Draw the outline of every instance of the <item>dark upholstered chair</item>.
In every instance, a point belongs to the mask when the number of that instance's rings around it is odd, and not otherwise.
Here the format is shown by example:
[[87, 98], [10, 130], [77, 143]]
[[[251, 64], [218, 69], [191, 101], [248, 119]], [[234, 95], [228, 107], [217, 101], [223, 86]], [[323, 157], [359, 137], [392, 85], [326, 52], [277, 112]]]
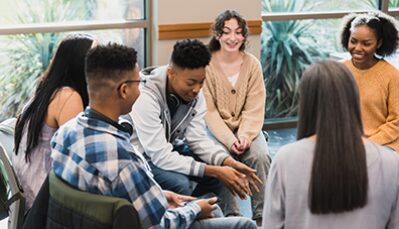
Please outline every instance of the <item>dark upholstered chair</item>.
[[[24, 228], [46, 228], [59, 229], [72, 228], [76, 229], [83, 228], [87, 229], [94, 228], [102, 229], [115, 228], [142, 228], [138, 214], [131, 203], [125, 199], [106, 196], [80, 191], [72, 187], [50, 172], [37, 197], [24, 224]], [[47, 215], [42, 213], [47, 211]]]

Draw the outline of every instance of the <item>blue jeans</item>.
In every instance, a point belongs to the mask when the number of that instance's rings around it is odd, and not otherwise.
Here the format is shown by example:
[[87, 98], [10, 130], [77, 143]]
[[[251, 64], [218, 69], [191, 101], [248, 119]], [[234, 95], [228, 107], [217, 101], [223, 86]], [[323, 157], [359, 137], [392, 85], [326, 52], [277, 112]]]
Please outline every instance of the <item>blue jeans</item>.
[[251, 220], [247, 218], [241, 217], [223, 217], [223, 215], [220, 209], [221, 208], [219, 208], [214, 211], [213, 212], [214, 217], [209, 219], [196, 220], [190, 225], [189, 229], [205, 229], [203, 228], [210, 229], [257, 229], [255, 223]]
[[[239, 156], [235, 155], [232, 155], [235, 159], [245, 164], [249, 167], [255, 169], [258, 177], [265, 183], [267, 178], [271, 162], [268, 156], [269, 149], [268, 148], [268, 144], [265, 139], [263, 133], [260, 133], [252, 142], [248, 151], [243, 154]], [[264, 203], [265, 185], [257, 185], [261, 192], [257, 192], [252, 189], [253, 196], [251, 196], [252, 218], [254, 219], [258, 219], [262, 217], [263, 207]], [[224, 147], [228, 152], [228, 149], [220, 142], [216, 139], [214, 135], [210, 133], [212, 139], [215, 143], [220, 145]]]
[[[164, 189], [172, 191], [180, 194], [198, 197], [204, 195], [208, 193], [213, 193], [217, 194], [217, 190], [221, 190], [223, 184], [218, 181], [217, 179], [209, 177], [203, 176], [205, 177], [201, 177], [187, 176], [187, 175], [171, 171], [164, 170], [156, 166], [151, 162], [149, 162], [153, 174], [155, 179], [160, 186]], [[198, 183], [193, 191], [190, 187], [190, 181], [194, 181]]]
[[203, 228], [210, 229], [257, 229], [257, 227], [253, 221], [251, 219], [243, 217], [222, 217], [220, 218], [213, 218], [201, 220], [197, 220], [192, 223], [189, 228], [192, 229], [205, 229]]
[[[179, 194], [187, 195], [197, 197], [202, 196], [208, 193], [214, 193], [220, 200], [220, 206], [226, 216], [241, 216], [238, 204], [236, 199], [225, 185], [215, 178], [207, 177], [208, 176], [201, 177], [189, 176], [184, 174], [171, 171], [164, 170], [156, 166], [151, 162], [149, 162], [154, 178], [160, 186], [164, 189], [172, 191]], [[183, 155], [193, 157], [197, 161], [202, 161], [196, 154], [192, 152], [187, 144], [183, 144], [174, 147], [174, 150], [178, 152]], [[193, 191], [192, 191], [190, 187], [190, 181], [194, 181], [198, 183]]]
[[[219, 181], [215, 178], [208, 177], [206, 176], [202, 177], [198, 177], [190, 176], [183, 174], [171, 171], [164, 170], [156, 166], [151, 162], [149, 162], [154, 178], [157, 182], [163, 189], [172, 191], [176, 193], [191, 196], [197, 197], [202, 196], [208, 193], [214, 193], [220, 200], [220, 205], [223, 211], [226, 216], [237, 216], [241, 215], [239, 209], [238, 204], [235, 198], [224, 184]], [[194, 181], [198, 183], [197, 184], [193, 191], [190, 187], [190, 181]]]

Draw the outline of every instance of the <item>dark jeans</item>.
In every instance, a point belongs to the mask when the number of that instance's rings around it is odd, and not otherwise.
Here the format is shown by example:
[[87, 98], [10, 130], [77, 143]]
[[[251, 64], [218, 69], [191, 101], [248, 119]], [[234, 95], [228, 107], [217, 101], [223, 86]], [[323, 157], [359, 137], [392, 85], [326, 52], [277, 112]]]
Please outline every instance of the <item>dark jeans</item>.
[[[204, 195], [208, 193], [214, 193], [220, 200], [220, 206], [223, 211], [225, 215], [231, 215], [236, 216], [240, 215], [240, 213], [237, 201], [225, 185], [215, 178], [207, 177], [208, 176], [200, 177], [190, 176], [177, 172], [164, 170], [158, 167], [151, 162], [149, 162], [154, 178], [157, 182], [163, 189], [172, 191], [179, 194], [187, 195], [197, 197]], [[201, 161], [201, 159], [186, 148], [189, 146], [184, 146], [184, 150], [181, 154], [193, 157], [196, 161]], [[190, 181], [195, 181], [197, 184], [193, 191], [190, 186]], [[174, 148], [180, 153], [179, 149]]]
[[[216, 195], [220, 192], [218, 190], [222, 189], [223, 184], [216, 179], [207, 176], [201, 177], [188, 176], [183, 174], [171, 171], [164, 170], [156, 166], [151, 162], [149, 164], [152, 170], [155, 179], [162, 188], [168, 190], [175, 192], [180, 194], [193, 196], [198, 197], [204, 195], [208, 193], [215, 193]], [[198, 183], [193, 191], [190, 187], [190, 181], [194, 181]]]

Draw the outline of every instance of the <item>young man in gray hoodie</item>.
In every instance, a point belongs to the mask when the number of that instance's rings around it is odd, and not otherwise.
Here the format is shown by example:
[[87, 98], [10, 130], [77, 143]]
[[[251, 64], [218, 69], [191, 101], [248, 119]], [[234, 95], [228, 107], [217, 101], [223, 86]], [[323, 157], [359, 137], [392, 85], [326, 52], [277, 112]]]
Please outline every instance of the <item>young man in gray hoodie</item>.
[[[221, 206], [225, 215], [239, 215], [239, 208], [233, 196], [237, 195], [243, 199], [252, 194], [249, 188], [251, 184], [258, 191], [256, 183], [262, 183], [256, 175], [256, 171], [233, 159], [226, 150], [213, 142], [206, 127], [205, 121], [206, 105], [201, 89], [205, 79], [205, 68], [209, 63], [211, 55], [206, 46], [201, 41], [188, 39], [177, 42], [174, 47], [169, 65], [143, 70], [141, 76], [148, 81], [141, 90], [141, 95], [135, 104], [130, 116], [134, 124], [134, 131], [132, 142], [149, 162], [156, 181], [160, 184], [162, 188], [186, 195], [200, 196], [206, 193], [213, 192], [221, 198]], [[190, 179], [198, 183], [198, 184], [192, 193], [190, 187]]]
[[52, 139], [52, 167], [54, 174], [73, 187], [83, 191], [109, 196], [113, 196], [127, 199], [138, 212], [143, 228], [184, 228], [197, 229], [201, 228], [214, 229], [223, 229], [238, 228], [253, 229], [257, 227], [249, 218], [235, 217], [224, 218], [215, 204], [218, 201], [216, 197], [203, 199], [180, 195], [169, 191], [162, 190], [153, 177], [147, 163], [140, 153], [129, 143], [132, 126], [119, 117], [130, 112], [134, 103], [140, 95], [139, 84], [145, 81], [139, 77], [139, 67], [137, 63], [137, 52], [132, 48], [117, 44], [111, 44], [105, 45], [98, 45], [88, 52], [85, 63], [89, 98], [89, 105], [82, 113], [59, 128]]

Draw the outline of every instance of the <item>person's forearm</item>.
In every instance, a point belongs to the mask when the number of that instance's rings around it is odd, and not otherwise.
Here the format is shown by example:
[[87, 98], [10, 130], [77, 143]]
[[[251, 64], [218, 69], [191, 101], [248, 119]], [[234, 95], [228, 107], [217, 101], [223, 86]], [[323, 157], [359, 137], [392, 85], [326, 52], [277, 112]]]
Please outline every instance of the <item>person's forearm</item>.
[[223, 164], [221, 165], [232, 167], [234, 167], [235, 161], [232, 157], [227, 157], [223, 162]]
[[217, 178], [219, 174], [219, 166], [210, 165], [206, 165], [205, 168], [204, 175], [207, 176]]
[[161, 220], [160, 225], [164, 228], [178, 228], [179, 225], [189, 225], [194, 221], [201, 211], [201, 207], [196, 203], [194, 202], [190, 202], [185, 205], [185, 206], [172, 209], [167, 209]]

